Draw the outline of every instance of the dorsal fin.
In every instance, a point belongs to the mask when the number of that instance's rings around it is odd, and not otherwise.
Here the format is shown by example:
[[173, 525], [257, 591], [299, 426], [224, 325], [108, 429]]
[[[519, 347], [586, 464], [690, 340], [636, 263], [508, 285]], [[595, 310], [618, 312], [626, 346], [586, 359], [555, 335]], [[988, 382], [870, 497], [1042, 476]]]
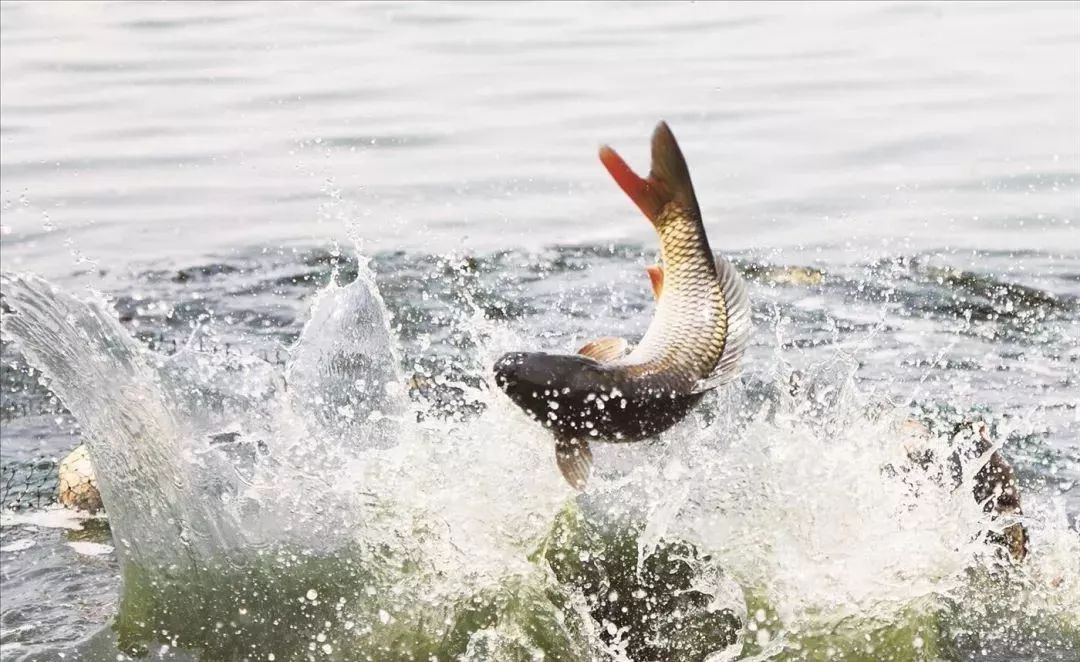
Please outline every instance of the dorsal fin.
[[629, 343], [625, 338], [610, 336], [595, 339], [587, 343], [578, 350], [578, 354], [591, 358], [599, 362], [604, 362], [616, 359], [626, 354], [629, 349]]
[[662, 265], [652, 265], [645, 268], [649, 276], [655, 300], [659, 300], [663, 289], [664, 273]]
[[600, 148], [599, 154], [601, 161], [620, 187], [651, 221], [655, 222], [664, 206], [670, 202], [675, 202], [700, 220], [700, 213], [686, 161], [670, 129], [665, 122], [660, 122], [654, 131], [651, 144], [651, 169], [647, 179], [640, 178], [612, 148], [605, 145]]
[[723, 385], [735, 379], [741, 371], [741, 360], [749, 344], [752, 326], [750, 305], [744, 282], [735, 267], [724, 258], [718, 256], [716, 260], [717, 273], [725, 303], [727, 318], [727, 330], [723, 352], [712, 373], [696, 385], [693, 390], [698, 393]]

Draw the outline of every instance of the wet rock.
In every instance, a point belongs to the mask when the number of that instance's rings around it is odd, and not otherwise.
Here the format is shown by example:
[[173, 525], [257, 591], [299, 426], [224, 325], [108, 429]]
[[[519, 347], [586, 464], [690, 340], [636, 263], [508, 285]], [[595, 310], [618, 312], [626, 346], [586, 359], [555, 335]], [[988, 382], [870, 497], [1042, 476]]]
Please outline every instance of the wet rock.
[[95, 513], [103, 507], [95, 473], [87, 449], [85, 445], [79, 445], [59, 463], [59, 473], [58, 501], [65, 507]]

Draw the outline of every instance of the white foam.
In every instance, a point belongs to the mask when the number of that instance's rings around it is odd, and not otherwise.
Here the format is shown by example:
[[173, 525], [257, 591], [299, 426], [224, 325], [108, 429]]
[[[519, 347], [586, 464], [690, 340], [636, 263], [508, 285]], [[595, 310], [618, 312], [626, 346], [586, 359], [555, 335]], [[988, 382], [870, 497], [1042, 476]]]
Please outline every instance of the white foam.
[[106, 555], [111, 554], [114, 550], [113, 546], [105, 544], [85, 541], [73, 541], [66, 544], [78, 553], [83, 555], [94, 556]]
[[23, 538], [15, 541], [7, 545], [0, 546], [0, 552], [16, 552], [23, 551], [32, 547], [37, 543], [33, 538]]
[[23, 526], [45, 528], [55, 528], [73, 530], [82, 530], [83, 522], [94, 517], [87, 514], [57, 506], [48, 509], [23, 512], [6, 512], [0, 513], [0, 526]]

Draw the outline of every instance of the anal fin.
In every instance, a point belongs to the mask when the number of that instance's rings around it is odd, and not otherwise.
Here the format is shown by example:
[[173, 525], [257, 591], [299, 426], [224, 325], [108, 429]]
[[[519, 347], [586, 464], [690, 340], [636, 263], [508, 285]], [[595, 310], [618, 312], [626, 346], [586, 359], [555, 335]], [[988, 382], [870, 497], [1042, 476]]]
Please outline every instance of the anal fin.
[[578, 350], [578, 354], [591, 358], [599, 362], [604, 362], [613, 360], [619, 358], [628, 352], [629, 348], [629, 343], [625, 338], [610, 336], [598, 338], [587, 343]]
[[664, 274], [663, 267], [659, 265], [646, 266], [646, 270], [649, 276], [655, 300], [659, 300], [661, 296], [663, 288]]
[[561, 473], [567, 482], [576, 489], [583, 490], [586, 486], [592, 471], [592, 453], [587, 441], [571, 440], [573, 441], [557, 441], [556, 446], [556, 461]]

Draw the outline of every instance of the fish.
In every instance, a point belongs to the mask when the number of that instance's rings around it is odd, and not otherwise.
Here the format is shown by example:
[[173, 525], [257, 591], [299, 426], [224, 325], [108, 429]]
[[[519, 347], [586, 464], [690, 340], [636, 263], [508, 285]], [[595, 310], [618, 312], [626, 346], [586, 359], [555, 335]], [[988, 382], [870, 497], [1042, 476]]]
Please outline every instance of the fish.
[[599, 149], [600, 160], [617, 184], [651, 222], [660, 239], [660, 264], [646, 267], [656, 300], [654, 313], [644, 336], [633, 347], [624, 337], [608, 336], [589, 341], [574, 354], [555, 354], [540, 352], [510, 352], [500, 357], [493, 366], [495, 383], [513, 403], [549, 430], [555, 438], [556, 464], [568, 484], [580, 490], [586, 487], [593, 470], [592, 442], [634, 442], [653, 437], [681, 421], [708, 391], [738, 378], [751, 332], [750, 302], [744, 282], [734, 265], [711, 249], [685, 158], [669, 126], [661, 120], [651, 138], [651, 170], [646, 178], [639, 177], [613, 149], [605, 145]]

